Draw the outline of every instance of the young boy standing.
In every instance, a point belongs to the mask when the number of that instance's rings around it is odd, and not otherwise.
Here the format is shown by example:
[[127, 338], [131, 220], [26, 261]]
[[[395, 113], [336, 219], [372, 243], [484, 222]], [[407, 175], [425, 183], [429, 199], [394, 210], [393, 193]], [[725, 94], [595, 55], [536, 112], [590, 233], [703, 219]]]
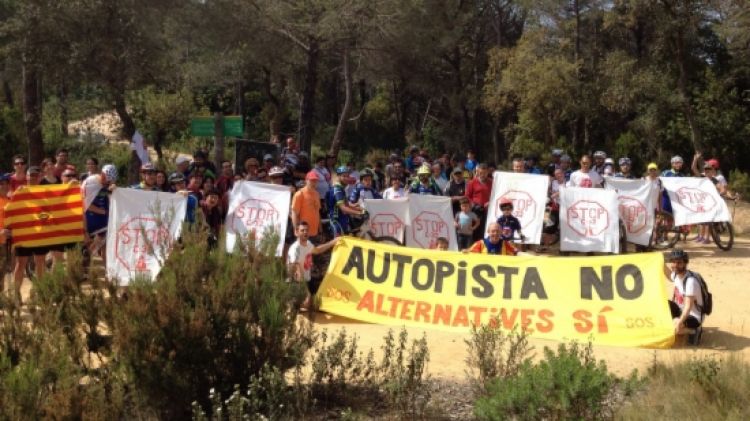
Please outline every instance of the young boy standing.
[[455, 224], [457, 231], [457, 237], [459, 250], [464, 250], [471, 246], [473, 238], [473, 233], [480, 223], [480, 219], [475, 213], [471, 211], [471, 203], [467, 197], [462, 197], [459, 202], [460, 204], [460, 210], [455, 217]]
[[311, 302], [311, 294], [317, 293], [317, 287], [311, 284], [311, 271], [313, 264], [313, 256], [325, 252], [336, 244], [337, 238], [319, 246], [315, 246], [309, 239], [309, 225], [304, 220], [297, 223], [296, 233], [297, 239], [289, 248], [287, 257], [287, 261], [292, 278], [299, 282], [306, 282], [308, 289], [308, 293], [301, 307], [303, 311], [310, 308]]

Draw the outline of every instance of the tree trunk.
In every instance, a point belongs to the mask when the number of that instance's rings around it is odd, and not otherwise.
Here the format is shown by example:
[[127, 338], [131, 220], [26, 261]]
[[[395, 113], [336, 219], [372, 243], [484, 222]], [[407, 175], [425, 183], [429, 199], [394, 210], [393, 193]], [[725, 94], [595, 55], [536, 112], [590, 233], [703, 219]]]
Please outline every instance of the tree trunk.
[[678, 33], [676, 41], [676, 57], [679, 70], [679, 74], [678, 83], [683, 110], [687, 121], [691, 131], [691, 140], [694, 151], [701, 151], [702, 143], [702, 134], [700, 128], [696, 119], [693, 107], [691, 101], [687, 78], [688, 78], [684, 52], [684, 42], [682, 33]]
[[503, 142], [500, 135], [500, 117], [496, 118], [492, 118], [492, 141], [494, 153], [494, 162], [498, 165], [502, 162], [502, 158], [504, 147]]
[[41, 127], [42, 119], [42, 114], [39, 77], [37, 70], [33, 65], [24, 64], [22, 71], [23, 87], [23, 101], [24, 125], [29, 147], [29, 160], [31, 165], [39, 165], [44, 158], [44, 146]]
[[163, 162], [163, 150], [162, 146], [165, 140], [167, 132], [164, 128], [158, 128], [155, 133], [154, 138], [154, 149], [157, 155], [157, 159], [159, 162]]
[[310, 153], [313, 133], [313, 124], [315, 108], [315, 99], [317, 87], [319, 52], [318, 40], [310, 37], [307, 52], [307, 59], [304, 90], [300, 105], [300, 109], [298, 133], [300, 150]]
[[214, 137], [214, 154], [215, 164], [217, 169], [221, 168], [221, 164], [224, 159], [224, 133], [223, 124], [224, 116], [223, 112], [219, 111], [214, 114], [214, 128], [215, 132]]
[[[122, 130], [125, 137], [131, 142], [136, 130], [134, 122], [127, 109], [124, 97], [124, 92], [114, 89], [113, 96], [115, 106], [115, 110], [119, 117], [123, 126]], [[140, 178], [140, 170], [141, 162], [135, 150], [132, 150], [128, 168], [128, 177], [127, 179], [129, 184], [134, 184], [138, 182]]]
[[8, 107], [12, 108], [14, 105], [13, 93], [9, 83], [7, 80], [3, 80], [2, 85], [5, 102], [8, 106]]
[[67, 97], [67, 85], [63, 80], [59, 87], [59, 93], [60, 115], [61, 125], [60, 127], [62, 135], [65, 137], [69, 136], [68, 123], [69, 119]]
[[352, 78], [350, 66], [350, 52], [348, 48], [345, 48], [343, 52], [343, 71], [345, 91], [345, 95], [343, 108], [341, 112], [329, 152], [332, 156], [337, 156], [341, 148], [344, 138], [345, 127], [351, 111], [353, 99], [353, 93]]

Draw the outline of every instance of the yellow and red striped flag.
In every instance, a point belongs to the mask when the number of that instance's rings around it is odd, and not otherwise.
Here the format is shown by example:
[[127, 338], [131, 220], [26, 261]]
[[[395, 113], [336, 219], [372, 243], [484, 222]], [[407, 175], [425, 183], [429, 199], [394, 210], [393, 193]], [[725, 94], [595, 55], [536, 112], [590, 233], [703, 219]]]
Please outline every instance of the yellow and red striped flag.
[[81, 192], [78, 183], [30, 186], [22, 186], [16, 190], [5, 208], [5, 227], [11, 230], [13, 246], [30, 247], [36, 247], [70, 243], [83, 241], [83, 212]]

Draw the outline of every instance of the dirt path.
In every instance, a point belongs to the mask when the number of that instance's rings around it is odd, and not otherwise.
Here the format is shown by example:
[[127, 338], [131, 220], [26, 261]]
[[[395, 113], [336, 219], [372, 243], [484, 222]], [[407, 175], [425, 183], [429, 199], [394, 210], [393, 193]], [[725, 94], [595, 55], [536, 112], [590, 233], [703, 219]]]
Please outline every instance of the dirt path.
[[[730, 252], [722, 252], [713, 245], [679, 244], [691, 254], [691, 269], [703, 274], [714, 297], [714, 313], [706, 319], [702, 344], [697, 348], [678, 348], [666, 350], [659, 350], [605, 346], [595, 346], [596, 358], [604, 359], [611, 371], [619, 375], [628, 375], [633, 369], [644, 370], [656, 359], [667, 363], [695, 354], [717, 354], [740, 353], [744, 356], [750, 356], [750, 307], [747, 289], [750, 284], [750, 239], [736, 239], [734, 247]], [[407, 328], [410, 338], [417, 338], [426, 333], [430, 348], [429, 370], [434, 377], [456, 380], [465, 380], [465, 359], [467, 355], [465, 341], [470, 335], [414, 328]], [[362, 323], [336, 316], [318, 314], [315, 321], [318, 328], [326, 328], [333, 332], [341, 328], [359, 336], [362, 349], [373, 348], [377, 352], [389, 327]], [[544, 346], [556, 347], [557, 343], [553, 341], [532, 339], [531, 343], [539, 353]], [[664, 284], [671, 297], [672, 287], [666, 280]]]

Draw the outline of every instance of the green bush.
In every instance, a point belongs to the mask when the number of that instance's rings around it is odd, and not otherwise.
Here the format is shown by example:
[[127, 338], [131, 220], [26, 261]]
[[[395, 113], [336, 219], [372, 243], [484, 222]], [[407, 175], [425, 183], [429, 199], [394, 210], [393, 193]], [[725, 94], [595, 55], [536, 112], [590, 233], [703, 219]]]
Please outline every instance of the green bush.
[[746, 173], [739, 170], [731, 170], [729, 178], [729, 189], [734, 192], [738, 193], [747, 201], [750, 197], [750, 175]]
[[545, 347], [543, 360], [536, 364], [528, 360], [523, 363], [517, 375], [503, 378], [498, 378], [489, 384], [486, 396], [480, 397], [475, 404], [475, 415], [482, 420], [492, 420], [515, 419], [527, 420], [548, 419], [554, 420], [569, 419], [611, 419], [610, 410], [606, 402], [616, 384], [616, 378], [608, 372], [605, 363], [601, 361], [597, 363], [594, 358], [591, 344], [585, 347], [573, 342], [571, 345], [559, 344], [557, 352]]
[[119, 306], [114, 323], [114, 344], [122, 363], [138, 389], [153, 408], [158, 408], [162, 416], [169, 418], [188, 416], [193, 401], [207, 406], [209, 391], [213, 388], [221, 396], [229, 396], [237, 385], [244, 389], [253, 375], [257, 375], [266, 364], [283, 372], [300, 364], [314, 337], [309, 324], [297, 321], [297, 308], [294, 304], [304, 297], [304, 285], [286, 282], [285, 266], [281, 260], [257, 250], [251, 244], [244, 252], [229, 254], [219, 251], [206, 252], [206, 236], [185, 230], [181, 248], [171, 253], [156, 282], [135, 282], [129, 286], [126, 300]]
[[468, 377], [478, 391], [484, 390], [490, 382], [498, 378], [504, 378], [516, 376], [523, 364], [530, 357], [532, 350], [528, 342], [528, 334], [522, 330], [515, 329], [507, 333], [497, 327], [499, 324], [496, 318], [492, 323], [478, 327], [472, 326], [471, 339], [465, 340], [468, 350], [466, 361]]

